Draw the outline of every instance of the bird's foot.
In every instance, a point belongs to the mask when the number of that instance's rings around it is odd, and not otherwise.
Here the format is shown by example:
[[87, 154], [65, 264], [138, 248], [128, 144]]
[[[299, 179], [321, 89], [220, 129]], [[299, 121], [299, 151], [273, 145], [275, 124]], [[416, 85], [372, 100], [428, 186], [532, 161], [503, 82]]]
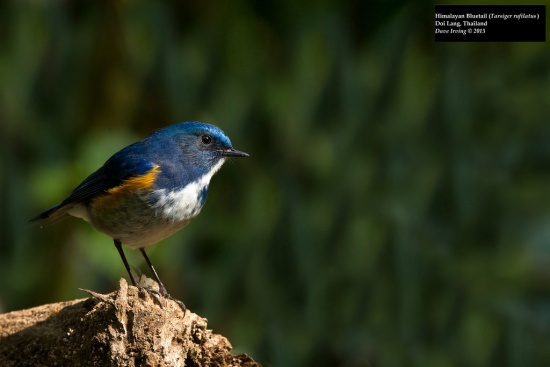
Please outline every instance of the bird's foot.
[[162, 308], [162, 304], [160, 301], [159, 297], [161, 297], [162, 296], [158, 290], [153, 289], [145, 287], [139, 284], [136, 284], [136, 286], [140, 292], [142, 291], [148, 294], [154, 301], [156, 303]]
[[169, 294], [166, 291], [162, 296], [167, 299], [171, 300], [178, 304], [179, 306], [182, 310], [184, 314], [184, 318], [185, 317], [187, 309], [184, 303], [181, 301], [174, 298]]
[[187, 309], [184, 303], [181, 301], [174, 298], [168, 293], [166, 289], [162, 283], [159, 283], [159, 286], [160, 290], [158, 291], [159, 295], [160, 295], [165, 298], [173, 301], [179, 305], [183, 312], [185, 317]]
[[[135, 285], [141, 290], [145, 291], [147, 293], [162, 307], [162, 303], [161, 303], [159, 298], [162, 297], [170, 300], [176, 302], [183, 312], [185, 317], [187, 309], [184, 303], [176, 299], [169, 294], [166, 289], [162, 283], [156, 283], [151, 280], [151, 284], [146, 284], [145, 286], [140, 283], [143, 279]], [[156, 286], [156, 285], [158, 284], [158, 290]]]

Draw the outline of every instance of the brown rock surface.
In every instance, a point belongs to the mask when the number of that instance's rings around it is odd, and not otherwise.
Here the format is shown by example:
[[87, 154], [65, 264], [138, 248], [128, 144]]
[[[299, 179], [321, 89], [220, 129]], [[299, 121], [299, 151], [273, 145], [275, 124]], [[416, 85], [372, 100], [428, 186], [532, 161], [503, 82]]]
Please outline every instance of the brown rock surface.
[[84, 299], [45, 305], [26, 310], [16, 311], [0, 315], [0, 366], [248, 366], [260, 366], [245, 354], [235, 355], [230, 354], [232, 347], [226, 338], [207, 329], [207, 320], [187, 311], [185, 318], [180, 307], [174, 301], [163, 299], [154, 299], [147, 293], [130, 286], [122, 278], [117, 291], [104, 295], [88, 291], [93, 297]]

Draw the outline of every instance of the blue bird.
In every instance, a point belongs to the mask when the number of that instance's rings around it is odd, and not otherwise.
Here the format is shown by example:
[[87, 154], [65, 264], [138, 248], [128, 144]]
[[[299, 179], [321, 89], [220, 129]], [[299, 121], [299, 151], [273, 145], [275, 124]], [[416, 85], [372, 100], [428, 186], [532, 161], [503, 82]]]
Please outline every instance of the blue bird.
[[[112, 238], [125, 266], [133, 285], [140, 289], [145, 289], [136, 281], [122, 248], [122, 244], [134, 249], [140, 250], [159, 285], [159, 291], [145, 290], [173, 300], [160, 280], [144, 249], [180, 230], [199, 214], [207, 198], [209, 183], [212, 177], [229, 157], [247, 157], [248, 154], [234, 149], [228, 137], [216, 126], [199, 122], [184, 122], [171, 125], [159, 130], [142, 140], [124, 148], [109, 158], [103, 166], [89, 176], [61, 203], [43, 212], [31, 220], [37, 222], [42, 226], [48, 226], [70, 216], [81, 218], [90, 223], [99, 231]], [[175, 299], [185, 312], [185, 305]]]

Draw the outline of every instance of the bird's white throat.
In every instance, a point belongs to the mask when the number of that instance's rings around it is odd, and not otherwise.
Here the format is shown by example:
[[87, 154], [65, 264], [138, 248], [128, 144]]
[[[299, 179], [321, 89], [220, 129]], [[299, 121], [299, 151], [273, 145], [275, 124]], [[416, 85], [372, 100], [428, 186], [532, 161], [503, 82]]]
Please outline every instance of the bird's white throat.
[[161, 216], [173, 222], [188, 221], [198, 215], [204, 203], [201, 200], [201, 194], [202, 190], [207, 189], [212, 176], [219, 170], [225, 161], [224, 157], [218, 162], [209, 171], [198, 179], [188, 184], [183, 189], [169, 191], [165, 189], [154, 190], [153, 194], [158, 198], [156, 202], [153, 206], [157, 216]]

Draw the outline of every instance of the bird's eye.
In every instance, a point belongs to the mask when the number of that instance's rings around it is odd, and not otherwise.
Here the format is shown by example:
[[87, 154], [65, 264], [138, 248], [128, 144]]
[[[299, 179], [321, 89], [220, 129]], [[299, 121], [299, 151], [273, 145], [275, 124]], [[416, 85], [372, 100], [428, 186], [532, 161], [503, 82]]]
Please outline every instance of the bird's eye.
[[203, 144], [207, 145], [211, 144], [212, 140], [212, 137], [209, 135], [202, 135], [201, 138]]

